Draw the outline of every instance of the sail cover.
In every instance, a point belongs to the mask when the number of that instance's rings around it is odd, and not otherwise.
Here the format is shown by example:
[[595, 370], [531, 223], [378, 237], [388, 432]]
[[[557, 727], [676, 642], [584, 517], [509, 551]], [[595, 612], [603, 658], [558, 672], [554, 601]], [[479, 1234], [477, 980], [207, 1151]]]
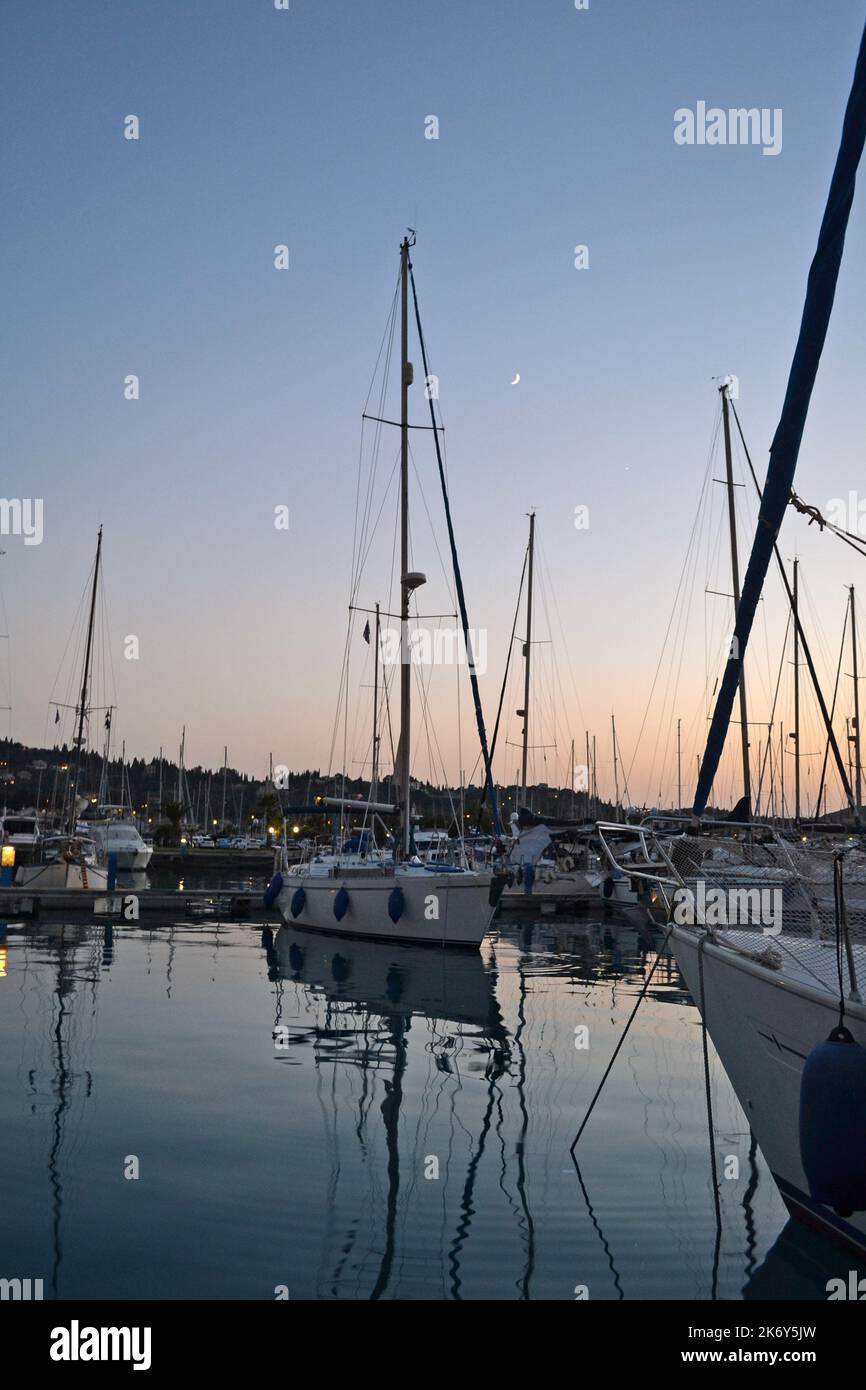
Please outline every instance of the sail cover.
[[547, 828], [543, 823], [528, 829], [520, 831], [512, 843], [508, 857], [511, 864], [536, 865], [546, 849], [552, 842], [552, 838]]
[[722, 753], [751, 628], [779, 529], [789, 500], [809, 404], [830, 319], [859, 164], [866, 134], [866, 31], [864, 27], [852, 87], [845, 114], [842, 136], [814, 258], [809, 272], [805, 305], [780, 420], [770, 450], [770, 460], [751, 554], [742, 589], [731, 650], [714, 711], [695, 795], [694, 814], [701, 815], [705, 810]]

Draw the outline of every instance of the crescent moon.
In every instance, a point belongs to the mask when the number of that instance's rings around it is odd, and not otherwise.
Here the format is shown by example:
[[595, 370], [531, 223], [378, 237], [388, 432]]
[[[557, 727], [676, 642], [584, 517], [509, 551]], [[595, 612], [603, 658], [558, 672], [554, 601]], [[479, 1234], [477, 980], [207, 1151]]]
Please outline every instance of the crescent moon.
[[517, 372], [514, 379], [511, 383], [511, 385], [515, 385], [519, 383], [521, 378], [519, 372]]

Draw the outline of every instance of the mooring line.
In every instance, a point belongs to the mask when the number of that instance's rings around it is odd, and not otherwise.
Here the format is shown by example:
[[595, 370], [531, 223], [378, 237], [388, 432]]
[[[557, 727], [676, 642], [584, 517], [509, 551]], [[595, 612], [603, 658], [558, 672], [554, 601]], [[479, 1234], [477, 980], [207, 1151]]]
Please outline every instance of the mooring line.
[[645, 996], [672, 933], [674, 923], [671, 923], [657, 954], [656, 959], [641, 989], [628, 1021], [593, 1097], [584, 1119], [570, 1148], [572, 1157], [593, 1111], [641, 1004]]

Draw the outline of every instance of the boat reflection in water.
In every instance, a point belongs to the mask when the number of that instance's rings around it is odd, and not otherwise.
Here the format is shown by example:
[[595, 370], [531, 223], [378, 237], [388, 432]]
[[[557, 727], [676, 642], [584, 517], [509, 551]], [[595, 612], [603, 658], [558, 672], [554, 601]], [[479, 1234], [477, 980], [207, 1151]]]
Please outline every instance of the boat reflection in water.
[[495, 980], [492, 961], [483, 962], [481, 954], [447, 952], [427, 946], [374, 943], [359, 940], [323, 941], [321, 935], [286, 925], [273, 936], [267, 928], [262, 934], [274, 980], [301, 982], [331, 1003], [356, 1004], [367, 1012], [408, 1021], [413, 1016], [440, 1020], [449, 1038], [463, 1037], [462, 1027], [475, 1028], [479, 1037], [504, 1040], [505, 1034], [493, 987]]
[[[375, 1300], [396, 1295], [392, 1284], [398, 1244], [398, 1217], [403, 1190], [424, 1183], [453, 1179], [449, 1162], [453, 1146], [444, 1154], [432, 1142], [419, 1147], [423, 1132], [416, 1122], [408, 1155], [401, 1157], [401, 1119], [411, 1046], [427, 1056], [435, 1071], [452, 1078], [465, 1070], [483, 1078], [488, 1092], [479, 1119], [477, 1136], [456, 1176], [462, 1187], [460, 1215], [448, 1255], [450, 1296], [460, 1298], [460, 1257], [471, 1228], [476, 1180], [510, 1058], [508, 1037], [495, 993], [495, 963], [474, 953], [460, 953], [408, 945], [355, 941], [339, 943], [339, 949], [330, 952], [319, 934], [283, 925], [274, 937], [267, 927], [262, 934], [271, 979], [278, 984], [274, 1029], [276, 1048], [312, 1043], [316, 1065], [333, 1063], [386, 1073], [376, 1118], [373, 1085], [366, 1077], [351, 1109], [332, 1089], [333, 1108], [326, 1121], [336, 1137], [341, 1112], [349, 1117], [363, 1163], [371, 1162], [379, 1131], [384, 1134], [386, 1187], [378, 1252], [358, 1267], [351, 1223], [343, 1243], [335, 1242], [333, 1269], [317, 1296], [335, 1297], [341, 1293], [350, 1253], [353, 1257], [356, 1294]], [[312, 1000], [319, 999], [325, 1007], [321, 1023], [299, 1026], [283, 1022], [285, 984], [304, 986]], [[331, 1215], [338, 1206], [339, 1165], [335, 1158], [328, 1197]], [[366, 1274], [373, 1280], [368, 1292], [361, 1291]], [[371, 1169], [374, 1188], [380, 1174]]]
[[[857, 1282], [866, 1279], [866, 1264], [847, 1250], [828, 1264], [828, 1243], [822, 1235], [805, 1227], [790, 1217], [774, 1244], [744, 1286], [742, 1296], [745, 1301], [827, 1301], [831, 1280], [841, 1281], [847, 1290], [852, 1278]], [[866, 1282], [859, 1287], [866, 1289]]]
[[[282, 1286], [292, 1299], [571, 1300], [583, 1285], [592, 1299], [749, 1297], [754, 1286], [787, 1288], [785, 1264], [812, 1263], [816, 1298], [829, 1277], [846, 1276], [849, 1260], [824, 1246], [813, 1257], [796, 1232], [782, 1261], [784, 1209], [719, 1063], [712, 1061], [713, 1115], [718, 1152], [740, 1156], [741, 1180], [722, 1183], [720, 1239], [711, 1199], [705, 1090], [694, 1081], [702, 1056], [697, 1014], [669, 957], [661, 961], [572, 1164], [568, 1149], [656, 958], [661, 937], [631, 917], [624, 921], [503, 923], [476, 954], [330, 937], [285, 924], [279, 930], [219, 921], [149, 922], [142, 926], [14, 924], [0, 943], [0, 1167], [14, 1200], [3, 1210], [3, 1251], [8, 1270], [44, 1280], [44, 1298], [272, 1299]], [[578, 1049], [575, 1035], [586, 1028], [590, 1046]]]

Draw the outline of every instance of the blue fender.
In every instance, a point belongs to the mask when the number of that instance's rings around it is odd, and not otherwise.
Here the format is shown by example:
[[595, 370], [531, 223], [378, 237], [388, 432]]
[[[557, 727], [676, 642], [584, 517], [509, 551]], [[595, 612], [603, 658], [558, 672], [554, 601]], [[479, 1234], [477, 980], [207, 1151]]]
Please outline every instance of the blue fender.
[[405, 905], [405, 900], [403, 891], [401, 886], [398, 883], [392, 890], [389, 896], [388, 903], [388, 915], [396, 925], [403, 913]]
[[810, 1051], [803, 1068], [800, 1095], [800, 1143], [801, 1157], [812, 1199], [832, 1207], [842, 1218], [866, 1209], [866, 1051], [842, 1025]]
[[335, 896], [333, 906], [334, 915], [338, 921], [341, 921], [347, 912], [349, 905], [349, 894], [344, 884], [338, 891]]
[[293, 895], [291, 902], [291, 913], [293, 918], [297, 918], [304, 908], [306, 896], [305, 890], [303, 886], [299, 886]]
[[272, 878], [268, 884], [264, 894], [264, 904], [266, 908], [271, 909], [283, 888], [283, 879], [281, 873], [277, 872]]

